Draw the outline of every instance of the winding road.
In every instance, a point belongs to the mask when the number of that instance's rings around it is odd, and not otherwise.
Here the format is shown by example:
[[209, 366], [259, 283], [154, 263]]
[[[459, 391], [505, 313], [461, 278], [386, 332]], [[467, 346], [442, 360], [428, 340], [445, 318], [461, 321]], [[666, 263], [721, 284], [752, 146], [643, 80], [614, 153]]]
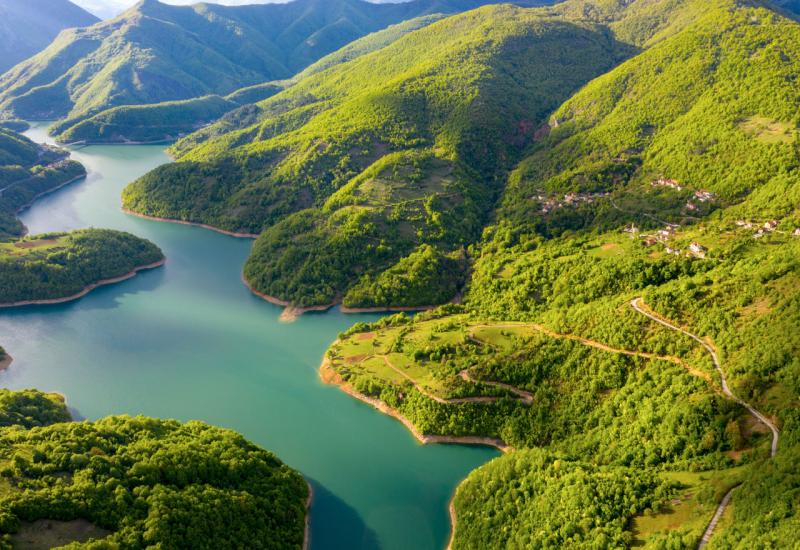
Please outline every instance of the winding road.
[[774, 458], [777, 453], [780, 432], [774, 423], [761, 413], [737, 396], [731, 392], [727, 380], [716, 351], [714, 347], [698, 336], [691, 333], [655, 315], [643, 307], [643, 302], [642, 298], [637, 298], [631, 301], [631, 305], [637, 312], [666, 327], [690, 337], [702, 345], [708, 351], [712, 358], [715, 368], [720, 375], [722, 391], [727, 397], [743, 406], [753, 416], [759, 421], [769, 428], [772, 433], [771, 456]]
[[[377, 355], [385, 362], [386, 366], [410, 382], [415, 388], [415, 389], [428, 398], [439, 403], [449, 405], [453, 405], [469, 403], [490, 403], [499, 401], [504, 398], [499, 397], [487, 396], [456, 398], [443, 398], [431, 393], [424, 387], [409, 375], [394, 365], [386, 355]], [[466, 370], [458, 375], [464, 380], [473, 383], [480, 383], [501, 388], [506, 389], [519, 396], [522, 402], [527, 405], [531, 405], [534, 397], [530, 394], [512, 386], [497, 382], [480, 381], [471, 378]]]
[[[723, 393], [730, 399], [746, 408], [751, 415], [769, 428], [772, 433], [771, 454], [772, 459], [777, 455], [780, 432], [773, 422], [753, 407], [731, 392], [717, 353], [713, 346], [700, 337], [657, 316], [646, 308], [642, 298], [635, 298], [630, 302], [633, 309], [652, 320], [670, 329], [681, 333], [700, 343], [711, 355], [715, 368], [719, 374]], [[713, 535], [716, 527], [730, 502], [736, 487], [726, 493], [706, 529], [697, 547], [700, 550], [705, 547]]]

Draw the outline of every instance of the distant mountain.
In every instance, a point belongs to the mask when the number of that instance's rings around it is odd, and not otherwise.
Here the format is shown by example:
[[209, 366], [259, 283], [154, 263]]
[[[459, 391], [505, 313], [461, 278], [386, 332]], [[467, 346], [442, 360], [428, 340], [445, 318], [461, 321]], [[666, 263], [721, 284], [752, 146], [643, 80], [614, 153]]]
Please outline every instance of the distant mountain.
[[67, 0], [0, 0], [0, 72], [4, 72], [21, 62], [46, 48], [61, 31], [67, 28], [82, 27], [96, 23], [99, 19], [86, 11]]
[[411, 19], [370, 34], [321, 59], [290, 80], [266, 83], [244, 88], [226, 96], [210, 95], [187, 100], [163, 102], [144, 105], [118, 106], [92, 114], [65, 119], [50, 128], [50, 132], [61, 143], [147, 143], [172, 141], [216, 121], [228, 113], [226, 121], [241, 121], [256, 109], [249, 105], [263, 100], [305, 78], [385, 47], [407, 34], [444, 18], [445, 14], [434, 14]]
[[239, 88], [268, 81], [288, 78], [317, 60], [360, 37], [395, 23], [430, 13], [453, 13], [495, 2], [483, 0], [417, 0], [400, 4], [374, 4], [360, 0], [298, 0], [290, 3], [233, 7], [211, 4], [188, 6], [165, 5], [155, 0], [144, 0], [115, 19], [86, 28], [64, 32], [44, 51], [0, 77], [0, 109], [12, 112], [21, 118], [59, 118], [97, 112], [114, 106], [145, 104], [193, 98], [211, 94], [227, 94]]

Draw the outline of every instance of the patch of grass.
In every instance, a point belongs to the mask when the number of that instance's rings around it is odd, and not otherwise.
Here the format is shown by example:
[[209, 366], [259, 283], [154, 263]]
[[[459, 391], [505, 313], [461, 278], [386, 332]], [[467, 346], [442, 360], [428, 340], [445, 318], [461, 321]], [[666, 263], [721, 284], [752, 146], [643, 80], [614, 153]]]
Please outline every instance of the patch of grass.
[[763, 116], [752, 116], [738, 123], [738, 125], [745, 133], [763, 143], [769, 144], [778, 143], [790, 143], [796, 140], [797, 132], [797, 127], [789, 123], [785, 122], [775, 121]]
[[723, 497], [730, 489], [740, 483], [746, 471], [746, 466], [721, 471], [695, 472], [669, 472], [662, 474], [662, 478], [680, 485], [679, 492], [654, 512], [649, 511], [634, 518], [632, 525], [632, 531], [636, 538], [634, 546], [645, 546], [659, 535], [679, 530], [699, 539]]

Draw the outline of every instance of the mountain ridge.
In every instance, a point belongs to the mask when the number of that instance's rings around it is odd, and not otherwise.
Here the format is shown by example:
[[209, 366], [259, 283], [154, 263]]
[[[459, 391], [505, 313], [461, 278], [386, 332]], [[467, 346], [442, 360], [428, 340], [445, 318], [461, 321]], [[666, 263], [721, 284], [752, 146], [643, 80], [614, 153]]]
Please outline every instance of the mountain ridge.
[[359, 0], [328, 2], [297, 1], [286, 4], [227, 6], [212, 4], [175, 6], [148, 0], [138, 4], [112, 20], [62, 33], [47, 49], [0, 77], [0, 108], [18, 118], [60, 118], [96, 112], [113, 106], [142, 104], [187, 99], [212, 94], [224, 95], [246, 86], [287, 78], [329, 53], [360, 37], [389, 25], [437, 10], [453, 12], [494, 1], [470, 0], [466, 3], [431, 0], [416, 0], [401, 4], [373, 4]]
[[74, 27], [81, 27], [95, 23], [100, 20], [68, 0], [0, 0], [0, 73], [7, 71], [17, 64], [46, 48], [63, 29]]

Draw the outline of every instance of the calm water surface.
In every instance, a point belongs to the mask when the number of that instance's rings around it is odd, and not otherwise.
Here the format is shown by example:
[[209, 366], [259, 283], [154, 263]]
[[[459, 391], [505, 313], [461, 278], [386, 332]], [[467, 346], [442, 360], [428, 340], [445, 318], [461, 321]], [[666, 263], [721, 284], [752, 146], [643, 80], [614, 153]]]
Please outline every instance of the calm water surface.
[[[251, 243], [197, 228], [143, 220], [120, 213], [120, 192], [129, 181], [168, 160], [159, 146], [95, 146], [76, 150], [72, 157], [86, 165], [89, 177], [39, 201], [21, 217], [32, 233], [92, 226], [125, 230], [156, 242], [169, 258], [165, 268], [145, 273], [118, 285], [99, 289], [78, 302], [57, 306], [28, 308], [0, 312], [0, 342], [15, 359], [11, 368], [0, 375], [0, 385], [16, 389], [32, 387], [64, 393], [79, 417], [94, 419], [113, 414], [142, 414], [183, 420], [198, 419], [236, 430], [273, 451], [311, 480], [317, 493], [312, 512], [312, 549], [442, 549], [450, 532], [446, 504], [459, 481], [471, 470], [498, 454], [490, 449], [455, 446], [420, 446], [400, 424], [318, 381], [317, 369], [327, 345], [355, 321], [376, 317], [343, 315], [337, 311], [304, 316], [292, 325], [278, 322], [280, 309], [252, 296], [240, 282], [240, 273]], [[44, 127], [36, 126], [27, 134], [35, 141], [46, 141]]]

